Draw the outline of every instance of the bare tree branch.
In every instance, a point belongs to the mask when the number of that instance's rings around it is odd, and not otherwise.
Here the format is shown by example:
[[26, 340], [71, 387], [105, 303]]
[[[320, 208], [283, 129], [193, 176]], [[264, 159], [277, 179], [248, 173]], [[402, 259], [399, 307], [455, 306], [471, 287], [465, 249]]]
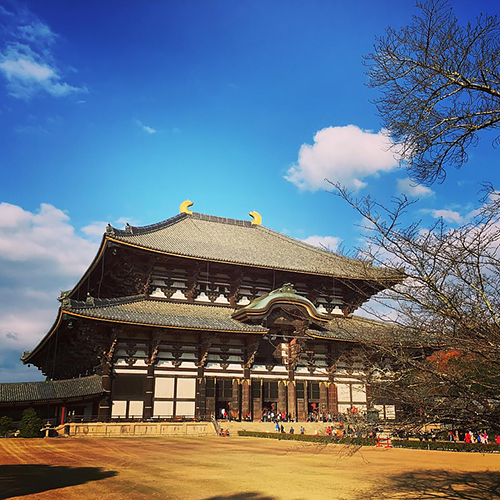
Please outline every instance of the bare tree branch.
[[487, 129], [494, 130], [500, 127], [500, 22], [496, 16], [481, 15], [474, 24], [460, 25], [447, 1], [439, 0], [425, 0], [416, 4], [421, 14], [414, 17], [412, 23], [397, 31], [392, 28], [387, 29], [385, 36], [376, 39], [373, 52], [365, 58], [371, 87], [378, 88], [382, 94], [375, 102], [384, 124], [395, 144], [395, 150], [400, 156], [401, 162], [407, 165], [410, 176], [419, 183], [428, 184], [444, 180], [448, 166], [461, 168], [468, 158], [467, 149], [477, 144], [479, 131]]
[[[500, 194], [490, 188], [486, 200], [469, 222], [458, 228], [448, 228], [441, 219], [429, 228], [424, 228], [420, 222], [405, 226], [401, 219], [412, 204], [406, 198], [394, 199], [391, 207], [384, 207], [368, 197], [358, 199], [337, 183], [335, 192], [368, 222], [369, 233], [367, 245], [357, 251], [365, 258], [392, 269], [396, 267], [406, 276], [405, 281], [375, 298], [390, 309], [395, 332], [390, 342], [383, 333], [369, 337], [358, 331], [357, 339], [370, 351], [384, 354], [392, 366], [391, 384], [380, 384], [379, 390], [406, 408], [408, 417], [486, 426], [498, 428], [500, 423]], [[402, 341], [410, 337], [410, 342]]]

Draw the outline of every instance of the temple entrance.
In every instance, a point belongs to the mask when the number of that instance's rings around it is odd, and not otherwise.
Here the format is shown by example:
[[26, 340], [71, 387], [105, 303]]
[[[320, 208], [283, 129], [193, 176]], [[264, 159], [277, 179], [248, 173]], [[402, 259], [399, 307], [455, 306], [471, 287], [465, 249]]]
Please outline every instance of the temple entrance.
[[216, 380], [216, 390], [215, 415], [217, 419], [223, 419], [230, 418], [231, 403], [232, 395], [232, 379], [223, 379], [221, 378]]
[[216, 404], [216, 418], [219, 419], [227, 419], [229, 416], [230, 406], [230, 402], [228, 401], [217, 401]]
[[278, 381], [268, 380], [263, 380], [262, 383], [262, 415], [264, 420], [264, 414], [266, 414], [266, 420], [271, 420], [277, 415], [278, 403]]
[[276, 407], [277, 409], [277, 402], [275, 401], [273, 402], [265, 402], [263, 403], [262, 414], [262, 421], [272, 421], [275, 417], [276, 419], [277, 412]]
[[307, 402], [308, 412], [307, 419], [310, 421], [318, 421], [321, 419], [320, 408], [320, 395], [319, 382], [307, 382]]

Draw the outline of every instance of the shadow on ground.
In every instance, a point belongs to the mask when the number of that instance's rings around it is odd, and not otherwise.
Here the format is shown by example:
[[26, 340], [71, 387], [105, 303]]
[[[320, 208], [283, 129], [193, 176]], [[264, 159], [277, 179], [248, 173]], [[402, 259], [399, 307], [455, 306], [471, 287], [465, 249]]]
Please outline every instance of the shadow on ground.
[[256, 492], [245, 492], [243, 493], [233, 494], [229, 495], [219, 496], [219, 495], [204, 499], [205, 500], [278, 500], [274, 497], [272, 497]]
[[57, 466], [33, 464], [26, 464], [24, 465], [0, 465], [0, 500], [11, 498], [13, 496], [21, 496], [38, 493], [60, 488], [82, 484], [92, 481], [100, 480], [117, 475], [117, 471], [105, 471], [98, 467], [75, 467]]
[[500, 472], [490, 471], [468, 472], [453, 472], [442, 470], [420, 470], [389, 477], [385, 486], [378, 489], [371, 494], [363, 495], [363, 498], [373, 500], [378, 499], [423, 500], [437, 499], [456, 500], [495, 500], [500, 499]]

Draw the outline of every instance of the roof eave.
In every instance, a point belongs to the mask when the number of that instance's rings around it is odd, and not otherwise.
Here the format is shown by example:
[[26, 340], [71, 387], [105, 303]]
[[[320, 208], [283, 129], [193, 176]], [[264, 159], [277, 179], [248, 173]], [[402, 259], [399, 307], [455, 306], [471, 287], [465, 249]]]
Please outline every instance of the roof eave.
[[44, 346], [50, 339], [54, 333], [58, 328], [63, 318], [63, 311], [60, 306], [56, 319], [54, 323], [47, 333], [33, 350], [31, 351], [25, 356], [24, 355], [20, 358], [23, 364], [34, 364], [33, 359], [42, 349]]

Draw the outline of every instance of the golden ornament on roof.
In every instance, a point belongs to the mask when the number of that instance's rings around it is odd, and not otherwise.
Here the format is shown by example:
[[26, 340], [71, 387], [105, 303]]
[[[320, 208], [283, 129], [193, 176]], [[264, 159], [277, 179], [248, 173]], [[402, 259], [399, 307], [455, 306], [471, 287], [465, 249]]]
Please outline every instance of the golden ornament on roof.
[[251, 222], [252, 225], [261, 225], [262, 223], [262, 219], [261, 215], [257, 212], [255, 211], [251, 211], [253, 212], [249, 212], [249, 214], [253, 219]]
[[189, 200], [186, 200], [182, 202], [179, 209], [179, 213], [180, 213], [192, 214], [193, 212], [188, 208], [194, 205], [194, 202], [193, 202]]

